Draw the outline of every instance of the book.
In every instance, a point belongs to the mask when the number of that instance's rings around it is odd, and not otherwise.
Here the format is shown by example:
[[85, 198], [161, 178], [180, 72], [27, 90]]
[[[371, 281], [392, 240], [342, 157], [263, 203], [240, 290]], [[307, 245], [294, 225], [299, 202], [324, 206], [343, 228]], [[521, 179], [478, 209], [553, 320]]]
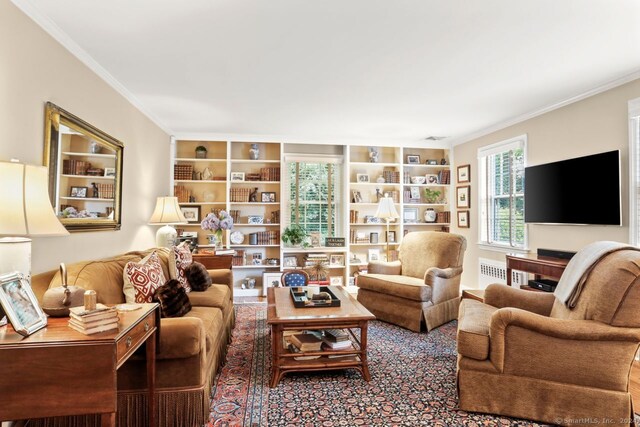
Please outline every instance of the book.
[[352, 344], [350, 340], [338, 342], [332, 342], [325, 339], [323, 339], [322, 349], [325, 350], [340, 350], [352, 348]]
[[97, 319], [90, 322], [85, 322], [72, 318], [69, 319], [69, 324], [73, 324], [73, 325], [83, 329], [88, 329], [119, 321], [118, 320], [118, 316], [114, 316], [109, 318]]
[[75, 323], [69, 322], [69, 327], [77, 331], [86, 335], [113, 330], [118, 328], [118, 322], [116, 318], [113, 322], [93, 327], [88, 329], [77, 326]]
[[70, 311], [70, 319], [76, 320], [75, 321], [80, 324], [91, 323], [98, 321], [102, 321], [116, 319], [118, 318], [118, 312], [115, 308], [108, 310], [99, 312], [84, 316], [80, 316]]
[[95, 314], [101, 313], [105, 311], [112, 310], [115, 308], [111, 307], [98, 303], [95, 309], [91, 310], [87, 310], [82, 306], [72, 307], [69, 309], [71, 314], [75, 314], [77, 316], [89, 316]]
[[290, 336], [291, 343], [295, 345], [299, 349], [303, 352], [312, 351], [320, 351], [322, 343], [322, 341], [319, 337], [314, 334], [308, 333], [301, 334], [295, 334]]
[[341, 329], [329, 329], [323, 331], [324, 335], [324, 337], [328, 340], [333, 342], [348, 341], [349, 339], [349, 335], [345, 330]]

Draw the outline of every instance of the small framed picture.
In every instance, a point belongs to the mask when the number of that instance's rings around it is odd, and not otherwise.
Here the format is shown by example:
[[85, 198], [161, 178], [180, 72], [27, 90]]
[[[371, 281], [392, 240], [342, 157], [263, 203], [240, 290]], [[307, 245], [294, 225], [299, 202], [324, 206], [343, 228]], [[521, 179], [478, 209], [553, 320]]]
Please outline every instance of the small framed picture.
[[295, 256], [284, 256], [283, 259], [283, 266], [289, 268], [293, 268], [297, 267], [297, 257]]
[[368, 249], [368, 262], [377, 261], [381, 260], [380, 259], [380, 249]]
[[439, 182], [438, 175], [434, 174], [428, 174], [424, 177], [426, 177], [426, 184], [430, 184], [434, 185], [435, 184], [439, 184]]
[[406, 163], [409, 164], [420, 164], [420, 156], [418, 155], [407, 155], [406, 158]]
[[340, 267], [344, 266], [345, 260], [345, 255], [343, 254], [332, 254], [330, 255], [329, 264], [331, 266], [340, 266]]
[[342, 286], [343, 284], [343, 277], [341, 276], [331, 276], [330, 279], [330, 285], [333, 286]]
[[458, 211], [457, 214], [457, 224], [459, 228], [468, 228], [470, 227], [469, 222], [469, 211]]
[[87, 197], [88, 187], [84, 187], [72, 186], [71, 188], [70, 197], [85, 198]]
[[459, 209], [470, 209], [470, 186], [460, 186], [456, 188], [456, 207]]
[[107, 177], [115, 177], [116, 175], [116, 168], [112, 167], [105, 167], [104, 170], [104, 176]]
[[353, 190], [352, 193], [352, 202], [355, 203], [362, 203], [362, 197], [360, 191], [356, 190]]
[[403, 211], [403, 222], [406, 223], [416, 223], [418, 220], [418, 208], [414, 207], [405, 207]]
[[357, 182], [360, 183], [368, 183], [370, 182], [368, 174], [357, 174], [356, 177]]
[[263, 261], [262, 257], [262, 253], [253, 253], [252, 255], [251, 253], [252, 264], [255, 265], [262, 265]]
[[245, 179], [245, 173], [243, 172], [231, 172], [230, 179], [232, 181], [244, 181]]
[[264, 219], [263, 216], [257, 215], [248, 215], [247, 219], [247, 223], [250, 224], [263, 224]]
[[430, 165], [438, 165], [438, 160], [434, 159], [429, 159], [427, 160], [426, 160], [425, 164]]
[[309, 235], [310, 245], [313, 247], [317, 247], [321, 246], [321, 233], [319, 232], [310, 232]]
[[199, 206], [181, 206], [180, 209], [183, 214], [189, 223], [196, 223], [200, 222], [200, 211], [201, 207]]
[[421, 198], [420, 193], [420, 188], [418, 187], [410, 187], [410, 199], [420, 201]]
[[396, 232], [394, 231], [390, 231], [388, 232], [387, 241], [389, 243], [396, 243]]
[[276, 202], [276, 193], [274, 192], [262, 192], [261, 195], [261, 202], [265, 203]]
[[27, 336], [47, 325], [47, 320], [46, 316], [40, 307], [34, 293], [25, 277], [18, 272], [14, 272], [0, 276], [0, 304], [9, 321], [12, 325], [15, 331], [24, 336]]
[[281, 280], [282, 272], [264, 272], [263, 275], [263, 296], [267, 296], [267, 289], [271, 287], [281, 287]]
[[470, 182], [470, 166], [468, 163], [467, 165], [463, 165], [458, 167], [457, 170], [457, 182], [460, 183], [466, 183]]

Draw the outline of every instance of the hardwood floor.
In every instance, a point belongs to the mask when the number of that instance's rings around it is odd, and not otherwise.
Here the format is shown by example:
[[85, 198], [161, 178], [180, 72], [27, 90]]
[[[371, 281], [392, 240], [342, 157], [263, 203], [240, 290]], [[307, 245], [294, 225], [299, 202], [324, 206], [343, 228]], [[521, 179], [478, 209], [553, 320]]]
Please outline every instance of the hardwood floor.
[[634, 404], [634, 410], [637, 412], [640, 408], [640, 362], [636, 361], [633, 364], [630, 376], [630, 381], [629, 388]]

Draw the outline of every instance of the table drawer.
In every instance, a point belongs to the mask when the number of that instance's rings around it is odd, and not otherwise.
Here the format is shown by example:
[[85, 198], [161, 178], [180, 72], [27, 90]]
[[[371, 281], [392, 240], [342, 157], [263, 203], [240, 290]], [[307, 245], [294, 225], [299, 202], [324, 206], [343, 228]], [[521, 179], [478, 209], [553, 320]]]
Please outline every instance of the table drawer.
[[156, 310], [149, 312], [149, 315], [142, 319], [117, 341], [117, 357], [118, 365], [126, 358], [128, 354], [138, 348], [148, 335], [156, 326]]

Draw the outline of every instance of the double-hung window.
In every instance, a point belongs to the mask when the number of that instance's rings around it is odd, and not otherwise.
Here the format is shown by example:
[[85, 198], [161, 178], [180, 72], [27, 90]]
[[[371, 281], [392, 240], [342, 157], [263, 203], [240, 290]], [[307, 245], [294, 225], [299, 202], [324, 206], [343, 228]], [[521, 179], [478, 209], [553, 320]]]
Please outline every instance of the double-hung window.
[[480, 198], [479, 206], [480, 232], [480, 244], [485, 246], [510, 250], [526, 249], [527, 243], [527, 231], [524, 221], [524, 169], [526, 161], [526, 134], [518, 137], [480, 148], [478, 152], [480, 186], [479, 190]]

